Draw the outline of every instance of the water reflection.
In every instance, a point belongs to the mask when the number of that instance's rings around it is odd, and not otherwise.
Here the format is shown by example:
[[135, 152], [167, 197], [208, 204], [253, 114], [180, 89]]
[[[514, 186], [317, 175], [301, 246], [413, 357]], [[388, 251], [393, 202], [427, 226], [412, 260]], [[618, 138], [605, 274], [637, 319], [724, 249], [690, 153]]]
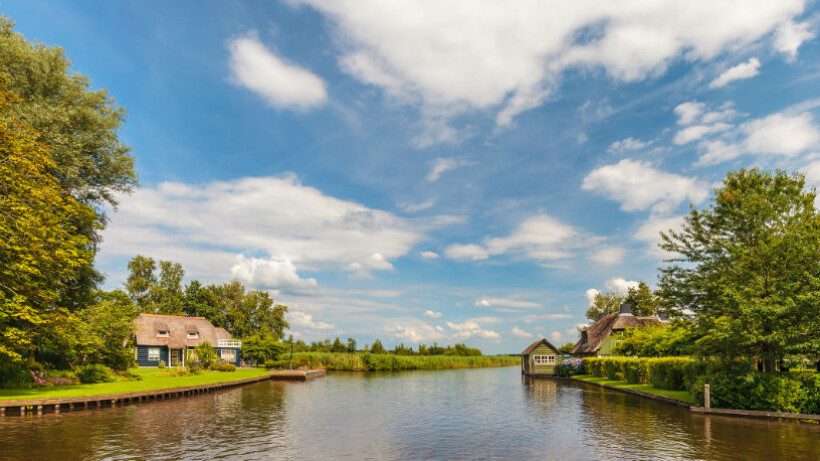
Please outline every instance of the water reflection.
[[327, 378], [306, 383], [266, 382], [199, 396], [111, 408], [38, 416], [0, 418], [0, 459], [56, 459], [62, 461], [78, 459], [534, 459], [560, 460], [573, 459], [761, 459], [817, 459], [820, 452], [820, 430], [817, 426], [691, 414], [686, 410], [591, 386], [544, 379], [520, 379], [519, 369], [515, 367], [500, 369], [394, 373], [332, 373]]

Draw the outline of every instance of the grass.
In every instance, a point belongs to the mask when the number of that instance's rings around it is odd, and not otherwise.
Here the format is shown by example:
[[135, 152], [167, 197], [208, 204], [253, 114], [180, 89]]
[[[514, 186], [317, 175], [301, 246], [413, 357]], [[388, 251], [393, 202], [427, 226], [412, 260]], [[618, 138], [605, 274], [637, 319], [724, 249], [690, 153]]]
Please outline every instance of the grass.
[[500, 367], [520, 365], [521, 358], [517, 356], [446, 356], [442, 355], [430, 356], [407, 356], [384, 354], [375, 354], [321, 353], [311, 352], [295, 354], [310, 357], [312, 362], [320, 364], [329, 370], [346, 371], [390, 371], [413, 370], [440, 370], [474, 368]]
[[688, 391], [678, 391], [659, 389], [649, 384], [632, 384], [622, 381], [617, 381], [596, 377], [589, 375], [577, 375], [572, 377], [574, 378], [592, 383], [596, 383], [614, 387], [633, 390], [675, 399], [680, 400], [694, 404], [697, 404]]
[[120, 381], [108, 383], [86, 384], [25, 389], [21, 388], [11, 389], [0, 389], [0, 400], [78, 397], [98, 395], [137, 392], [183, 387], [234, 381], [269, 374], [266, 369], [238, 369], [234, 372], [223, 372], [207, 371], [200, 375], [180, 377], [160, 377], [156, 376], [158, 369], [154, 368], [141, 368], [131, 370], [144, 378], [140, 381]]

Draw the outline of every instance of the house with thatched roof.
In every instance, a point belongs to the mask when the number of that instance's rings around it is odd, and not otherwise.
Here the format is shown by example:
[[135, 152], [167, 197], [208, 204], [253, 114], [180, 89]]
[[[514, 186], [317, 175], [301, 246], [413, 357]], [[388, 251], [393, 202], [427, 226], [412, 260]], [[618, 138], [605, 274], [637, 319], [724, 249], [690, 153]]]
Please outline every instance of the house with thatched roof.
[[598, 321], [581, 332], [581, 337], [572, 349], [571, 355], [581, 357], [611, 356], [614, 347], [618, 341], [616, 333], [621, 332], [628, 328], [644, 328], [648, 326], [662, 325], [662, 321], [657, 316], [645, 317], [637, 317], [633, 315], [629, 304], [622, 304], [618, 312], [600, 316]]
[[521, 353], [522, 361], [522, 373], [529, 376], [544, 375], [554, 375], [559, 354], [558, 349], [545, 339], [540, 339], [529, 346]]
[[158, 366], [161, 361], [171, 367], [184, 366], [186, 361], [195, 359], [194, 348], [206, 341], [216, 348], [218, 355], [222, 361], [240, 366], [241, 362], [240, 352], [242, 341], [233, 339], [225, 329], [213, 326], [205, 317], [191, 317], [142, 313], [134, 320], [135, 332], [136, 358], [139, 366]]

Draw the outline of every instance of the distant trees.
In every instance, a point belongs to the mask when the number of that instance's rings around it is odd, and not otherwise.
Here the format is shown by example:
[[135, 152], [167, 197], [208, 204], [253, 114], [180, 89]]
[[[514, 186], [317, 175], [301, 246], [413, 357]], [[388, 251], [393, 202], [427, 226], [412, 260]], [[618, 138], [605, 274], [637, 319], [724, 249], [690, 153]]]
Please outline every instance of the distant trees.
[[592, 303], [589, 307], [586, 313], [587, 318], [593, 321], [597, 321], [601, 314], [607, 315], [618, 311], [624, 298], [616, 293], [614, 290], [607, 290], [605, 291], [600, 291], [596, 294]]
[[558, 350], [561, 354], [568, 355], [570, 354], [576, 343], [568, 342], [560, 346]]
[[339, 337], [336, 337], [331, 347], [330, 351], [334, 353], [343, 353], [347, 351], [347, 350], [346, 346], [342, 343]]
[[346, 352], [349, 353], [356, 353], [357, 351], [357, 344], [354, 338], [350, 337], [347, 339], [346, 348]]
[[651, 290], [647, 284], [641, 281], [636, 287], [630, 287], [622, 302], [630, 305], [632, 312], [635, 316], [650, 316], [657, 315], [660, 309], [661, 300]]
[[457, 344], [450, 346], [442, 347], [435, 343], [432, 345], [419, 344], [417, 351], [411, 346], [400, 343], [394, 346], [393, 350], [386, 350], [383, 345], [380, 339], [376, 339], [371, 346], [366, 345], [360, 350], [356, 350], [356, 341], [352, 338], [348, 338], [344, 344], [338, 336], [332, 341], [326, 338], [322, 341], [314, 341], [308, 346], [301, 340], [296, 343], [298, 345], [301, 341], [301, 345], [293, 347], [295, 352], [352, 353], [362, 352], [363, 353], [382, 354], [405, 355], [444, 355], [467, 356], [478, 356], [482, 355], [481, 350], [474, 348], [470, 348], [463, 344]]
[[370, 348], [370, 353], [375, 354], [384, 354], [388, 352], [384, 349], [384, 348], [381, 341], [378, 339], [376, 339]]

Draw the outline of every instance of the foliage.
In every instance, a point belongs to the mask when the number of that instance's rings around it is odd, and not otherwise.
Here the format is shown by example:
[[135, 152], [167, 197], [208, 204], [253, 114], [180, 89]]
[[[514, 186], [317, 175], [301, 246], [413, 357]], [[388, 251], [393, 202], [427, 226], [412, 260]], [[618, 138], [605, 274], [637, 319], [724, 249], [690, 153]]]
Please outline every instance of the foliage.
[[389, 371], [412, 370], [438, 370], [468, 368], [511, 366], [520, 364], [520, 356], [447, 356], [441, 355], [429, 356], [407, 356], [391, 354], [378, 354], [368, 353], [354, 354], [314, 353], [302, 353], [298, 357], [310, 357], [317, 365], [321, 365], [329, 370], [352, 371]]
[[692, 324], [686, 321], [674, 321], [671, 325], [650, 326], [642, 328], [629, 328], [625, 329], [613, 350], [614, 354], [627, 356], [652, 357], [690, 355], [694, 353], [695, 333], [692, 328]]
[[237, 368], [234, 364], [230, 363], [215, 362], [215, 363], [210, 364], [209, 368], [213, 371], [226, 372], [235, 372]]
[[568, 342], [563, 345], [559, 347], [558, 351], [562, 354], [565, 355], [569, 355], [574, 347], [576, 343]]
[[243, 339], [241, 351], [242, 357], [247, 361], [263, 363], [269, 360], [277, 360], [284, 350], [285, 346], [272, 337], [266, 337], [257, 335]]
[[312, 368], [318, 365], [318, 362], [310, 355], [297, 355], [292, 358], [276, 360], [277, 361], [271, 360], [265, 361], [264, 367], [270, 369], [289, 369]]
[[86, 384], [112, 382], [116, 380], [116, 379], [111, 370], [106, 366], [99, 364], [90, 364], [92, 365], [87, 365], [77, 370], [76, 375], [82, 383]]
[[139, 381], [143, 380], [143, 376], [137, 373], [130, 369], [124, 370], [114, 370], [114, 374], [118, 380], [123, 381]]
[[603, 292], [599, 291], [594, 298], [586, 313], [587, 318], [593, 321], [598, 321], [601, 314], [605, 315], [614, 313], [619, 311], [620, 306], [624, 298], [616, 293], [614, 290], [608, 290]]
[[330, 351], [334, 353], [342, 353], [346, 352], [347, 348], [345, 346], [341, 341], [339, 337], [336, 337], [331, 347]]
[[625, 381], [631, 384], [649, 384], [649, 359], [638, 359], [636, 360], [627, 360], [622, 363], [623, 376]]
[[183, 315], [183, 295], [182, 280], [184, 276], [184, 270], [180, 264], [170, 261], [159, 261], [159, 274], [155, 274], [157, 263], [154, 259], [138, 255], [128, 262], [129, 273], [125, 285], [128, 292], [140, 312], [170, 315]]
[[650, 384], [659, 389], [678, 390], [686, 390], [685, 371], [685, 367], [693, 359], [687, 358], [659, 358], [648, 361], [648, 379]]
[[380, 339], [376, 339], [372, 345], [369, 350], [371, 354], [384, 354], [387, 352], [384, 348]]
[[213, 364], [217, 362], [219, 358], [216, 348], [207, 341], [203, 341], [202, 343], [197, 346], [194, 350], [198, 360], [204, 368], [209, 368]]
[[637, 286], [628, 288], [627, 294], [623, 302], [630, 305], [634, 316], [652, 316], [658, 314], [660, 305], [660, 300], [650, 289], [646, 283], [640, 281]]
[[158, 368], [161, 369], [165, 369], [166, 367], [166, 365], [165, 361], [161, 360], [160, 360], [158, 364]]
[[202, 365], [199, 361], [190, 361], [185, 363], [185, 371], [190, 375], [197, 375], [203, 373], [204, 369]]
[[581, 358], [569, 358], [561, 361], [556, 367], [556, 372], [559, 376], [563, 377], [567, 377], [575, 375], [584, 374], [584, 364]]
[[19, 387], [28, 386], [33, 382], [33, 378], [24, 365], [16, 363], [4, 363], [0, 365], [0, 389]]
[[346, 352], [349, 353], [356, 353], [357, 351], [357, 344], [354, 338], [350, 337], [347, 339], [346, 348]]
[[715, 190], [713, 202], [703, 210], [691, 209], [681, 231], [662, 233], [662, 248], [677, 255], [662, 271], [659, 293], [669, 307], [692, 309], [698, 316], [697, 325], [701, 335], [696, 347], [700, 354], [726, 357], [757, 356], [764, 360], [765, 372], [775, 372], [777, 361], [787, 354], [815, 354], [820, 347], [820, 319], [816, 307], [820, 301], [820, 216], [815, 206], [815, 193], [804, 191], [805, 181], [801, 174], [790, 175], [780, 170], [773, 172], [743, 169], [729, 174], [721, 187]]
[[611, 380], [626, 381], [635, 384], [644, 384], [648, 383], [658, 389], [675, 390], [687, 390], [686, 367], [693, 361], [689, 358], [665, 358], [643, 359], [619, 357], [597, 358], [583, 358], [584, 368], [587, 373], [595, 377], [605, 377]]

